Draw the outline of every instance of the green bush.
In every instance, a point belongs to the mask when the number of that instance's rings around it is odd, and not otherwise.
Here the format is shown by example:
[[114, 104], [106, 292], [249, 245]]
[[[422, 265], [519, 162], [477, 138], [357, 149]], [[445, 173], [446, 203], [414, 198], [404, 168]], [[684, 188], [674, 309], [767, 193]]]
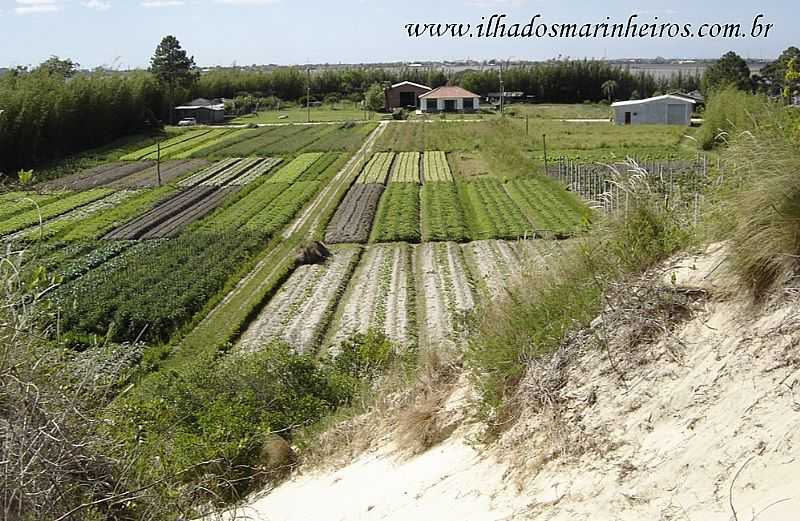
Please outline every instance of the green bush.
[[740, 133], [754, 128], [767, 106], [767, 99], [760, 96], [756, 96], [729, 86], [721, 90], [710, 93], [704, 115], [704, 122], [697, 136], [700, 146], [705, 150], [710, 150], [715, 146], [729, 141]]
[[[273, 343], [254, 353], [237, 353], [216, 361], [199, 359], [178, 371], [165, 371], [151, 378], [136, 394], [119, 400], [108, 413], [115, 420], [110, 432], [114, 437], [140, 452], [136, 480], [145, 483], [169, 475], [179, 475], [184, 486], [202, 484], [208, 500], [217, 503], [236, 499], [257, 485], [283, 477], [283, 472], [270, 472], [273, 462], [268, 460], [268, 447], [276, 434], [290, 441], [294, 432], [332, 414], [337, 407], [349, 405], [362, 387], [376, 381], [395, 360], [391, 343], [382, 334], [371, 332], [366, 335], [356, 335], [342, 344], [339, 355], [321, 358], [307, 354], [298, 354], [285, 344]], [[170, 490], [166, 488], [160, 493], [169, 494]]]

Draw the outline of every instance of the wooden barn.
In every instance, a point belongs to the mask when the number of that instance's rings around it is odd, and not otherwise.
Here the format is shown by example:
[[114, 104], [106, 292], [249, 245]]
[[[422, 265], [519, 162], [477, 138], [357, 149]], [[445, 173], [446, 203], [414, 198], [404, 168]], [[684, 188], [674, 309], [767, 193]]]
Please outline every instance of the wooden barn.
[[389, 111], [399, 108], [419, 108], [420, 103], [419, 99], [421, 95], [431, 91], [430, 87], [412, 82], [408, 81], [404, 81], [392, 85], [385, 89], [385, 109]]
[[420, 109], [424, 112], [473, 112], [480, 110], [480, 96], [467, 90], [457, 86], [445, 86], [440, 87], [420, 96]]
[[618, 125], [645, 124], [657, 124], [690, 125], [695, 101], [686, 97], [671, 95], [665, 95], [645, 99], [616, 102], [611, 105], [615, 112], [614, 122]]

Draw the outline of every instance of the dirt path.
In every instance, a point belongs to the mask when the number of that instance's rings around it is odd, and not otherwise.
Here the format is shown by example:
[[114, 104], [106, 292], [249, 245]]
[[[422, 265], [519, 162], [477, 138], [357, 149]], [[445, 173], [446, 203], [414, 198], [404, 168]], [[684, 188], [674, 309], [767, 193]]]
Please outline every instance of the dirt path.
[[345, 165], [327, 185], [321, 190], [317, 196], [284, 232], [283, 237], [288, 239], [307, 223], [313, 217], [312, 224], [312, 228], [316, 228], [319, 222], [320, 216], [319, 208], [335, 189], [338, 183], [344, 180], [351, 179], [355, 179], [361, 166], [361, 160], [370, 153], [377, 139], [386, 129], [388, 122], [380, 122], [378, 126], [367, 138], [364, 143]]

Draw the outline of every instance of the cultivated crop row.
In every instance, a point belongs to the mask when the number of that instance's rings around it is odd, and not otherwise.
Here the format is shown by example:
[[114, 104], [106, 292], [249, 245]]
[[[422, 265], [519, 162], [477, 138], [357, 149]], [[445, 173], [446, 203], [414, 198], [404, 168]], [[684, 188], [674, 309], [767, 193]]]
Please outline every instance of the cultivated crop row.
[[441, 151], [425, 151], [423, 162], [423, 174], [425, 182], [438, 181], [453, 181], [453, 177], [449, 166], [445, 152]]
[[53, 245], [46, 253], [32, 245], [32, 252], [36, 257], [36, 266], [43, 266], [48, 273], [59, 275], [62, 280], [62, 284], [78, 278], [120, 254], [136, 243], [132, 241], [80, 241], [68, 244], [38, 243]]
[[211, 132], [211, 129], [198, 129], [188, 131], [177, 136], [163, 141], [159, 145], [158, 143], [135, 151], [120, 158], [124, 161], [138, 161], [144, 159], [153, 154], [157, 154], [160, 146], [161, 153], [166, 154], [170, 148], [195, 139]]
[[221, 160], [181, 180], [178, 184], [179, 187], [192, 187], [198, 185], [204, 181], [213, 177], [229, 168], [241, 160], [242, 158], [234, 157]]
[[141, 241], [77, 279], [58, 288], [52, 296], [53, 303], [60, 312], [63, 331], [90, 339], [96, 336], [118, 342], [131, 342], [137, 339], [153, 343], [166, 341], [204, 307], [208, 299], [221, 291], [226, 282], [254, 254], [263, 247], [263, 238], [241, 233], [229, 233], [219, 235], [196, 233], [173, 239]]
[[230, 183], [230, 185], [241, 186], [250, 183], [269, 172], [277, 165], [282, 162], [282, 158], [269, 157], [264, 159], [246, 172], [245, 174], [233, 179]]
[[371, 242], [389, 242], [396, 241], [419, 242], [420, 238], [420, 211], [419, 186], [415, 183], [403, 183], [399, 182], [389, 184], [380, 201], [370, 239]]
[[219, 187], [225, 185], [261, 162], [262, 162], [262, 158], [255, 158], [246, 158], [241, 160], [230, 167], [200, 182], [197, 186], [208, 186]]
[[414, 280], [412, 257], [413, 247], [404, 243], [372, 245], [366, 250], [339, 306], [326, 345], [335, 350], [340, 343], [356, 333], [366, 334], [370, 330], [381, 331], [392, 341], [402, 346], [411, 344], [417, 336], [415, 319]]
[[37, 186], [37, 188], [48, 190], [85, 190], [109, 184], [141, 171], [148, 169], [156, 163], [148, 161], [136, 161], [134, 162], [114, 162], [101, 165], [81, 171], [77, 173], [46, 182]]
[[157, 166], [151, 166], [146, 169], [121, 178], [107, 185], [110, 187], [123, 189], [128, 188], [150, 188], [158, 186], [159, 182], [159, 176], [162, 185], [174, 182], [187, 174], [208, 166], [208, 161], [200, 159], [194, 159], [192, 160], [170, 160], [162, 162], [160, 166], [160, 174]]
[[62, 193], [54, 194], [40, 194], [33, 192], [12, 192], [0, 195], [0, 220], [5, 220], [17, 214], [23, 213], [46, 205], [64, 197]]
[[320, 183], [315, 181], [295, 182], [281, 193], [267, 206], [253, 216], [244, 226], [247, 230], [268, 236], [272, 236], [285, 227], [303, 206], [316, 194], [320, 187]]
[[415, 253], [417, 257], [416, 285], [420, 311], [419, 321], [420, 339], [426, 346], [435, 347], [456, 342], [466, 333], [467, 319], [475, 306], [474, 292], [462, 251], [457, 243], [449, 242], [425, 243], [415, 247]]
[[216, 151], [224, 149], [234, 144], [249, 138], [253, 133], [259, 131], [250, 129], [231, 129], [231, 131], [223, 135], [199, 144], [193, 148], [183, 151], [176, 155], [177, 159], [186, 158], [202, 158], [212, 156]]
[[222, 232], [226, 230], [236, 230], [245, 226], [253, 217], [261, 212], [269, 211], [275, 199], [292, 185], [285, 183], [262, 183], [239, 199], [220, 209], [198, 224], [198, 228], [210, 232]]
[[282, 168], [267, 180], [268, 182], [283, 183], [291, 183], [295, 181], [323, 155], [320, 153], [306, 153], [300, 155]]
[[299, 181], [324, 181], [330, 175], [335, 173], [333, 166], [336, 161], [340, 156], [340, 154], [336, 152], [330, 152], [324, 154], [303, 172], [297, 179]]
[[183, 227], [201, 218], [210, 212], [222, 202], [224, 198], [235, 191], [239, 187], [228, 187], [218, 188], [201, 186], [186, 189], [156, 207], [124, 225], [117, 228], [103, 237], [104, 239], [117, 240], [147, 239], [176, 236]]
[[63, 214], [43, 222], [41, 226], [37, 224], [6, 236], [8, 240], [26, 239], [30, 240], [49, 239], [62, 234], [74, 227], [80, 222], [96, 214], [105, 212], [136, 195], [136, 192], [128, 190], [115, 192], [91, 203], [78, 207]]
[[309, 130], [309, 126], [295, 125], [287, 125], [255, 129], [241, 136], [245, 138], [238, 142], [232, 143], [225, 147], [208, 152], [209, 156], [214, 157], [240, 157], [261, 154], [267, 154], [271, 153], [271, 146], [275, 143], [288, 138], [296, 134], [303, 133]]
[[325, 241], [329, 243], [363, 243], [367, 242], [381, 195], [384, 190], [384, 185], [371, 183], [367, 184], [354, 183], [337, 209], [326, 230]]
[[372, 183], [385, 184], [393, 161], [395, 156], [394, 152], [384, 152], [375, 154], [365, 166], [358, 178], [356, 182], [361, 184]]
[[81, 206], [86, 205], [109, 195], [112, 191], [105, 189], [94, 189], [92, 190], [70, 194], [51, 201], [38, 208], [31, 209], [13, 215], [0, 222], [0, 237], [33, 226], [66, 213]]
[[550, 179], [534, 177], [514, 178], [508, 185], [509, 192], [512, 197], [526, 212], [537, 229], [553, 231], [557, 233], [568, 234], [577, 230], [590, 219], [590, 211], [575, 196], [564, 190]]
[[520, 237], [529, 236], [534, 228], [524, 213], [505, 190], [503, 183], [498, 178], [482, 177], [466, 182], [457, 183], [464, 209], [466, 213], [472, 239], [480, 239], [501, 238], [512, 239]]
[[[207, 143], [215, 142], [230, 133], [232, 129], [222, 128], [220, 129], [215, 129], [197, 136], [191, 139], [180, 142], [169, 147], [165, 150], [163, 145], [160, 154], [161, 159], [179, 158], [188, 158], [191, 153]], [[149, 159], [153, 160], [159, 157], [158, 150], [144, 157], [144, 159]]]
[[301, 353], [308, 352], [316, 348], [332, 316], [339, 298], [343, 292], [360, 255], [360, 247], [354, 246], [333, 248], [331, 257], [321, 264], [304, 265], [297, 268], [288, 280], [270, 301], [242, 336], [239, 346], [241, 350], [255, 351], [274, 341], [284, 341]]
[[452, 182], [426, 182], [421, 188], [421, 224], [423, 241], [450, 241], [463, 242], [469, 239], [469, 230], [466, 223], [466, 217], [456, 190], [456, 185]]
[[420, 156], [419, 152], [402, 152], [397, 155], [391, 177], [390, 182], [420, 183]]
[[156, 189], [137, 192], [132, 196], [112, 208], [94, 214], [86, 218], [75, 221], [74, 225], [54, 234], [54, 238], [65, 241], [78, 241], [98, 239], [117, 227], [121, 226], [136, 217], [152, 209], [157, 205], [173, 196], [177, 190], [172, 186], [166, 185]]

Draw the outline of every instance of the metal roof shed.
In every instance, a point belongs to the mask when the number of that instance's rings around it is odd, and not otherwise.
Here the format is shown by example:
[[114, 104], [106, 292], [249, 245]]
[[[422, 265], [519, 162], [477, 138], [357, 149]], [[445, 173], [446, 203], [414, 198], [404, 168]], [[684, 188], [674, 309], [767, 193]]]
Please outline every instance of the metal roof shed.
[[691, 124], [691, 117], [695, 103], [695, 101], [687, 98], [673, 95], [665, 95], [645, 99], [616, 102], [611, 105], [615, 112], [615, 123], [619, 125], [640, 124], [664, 124], [683, 125], [687, 126]]

